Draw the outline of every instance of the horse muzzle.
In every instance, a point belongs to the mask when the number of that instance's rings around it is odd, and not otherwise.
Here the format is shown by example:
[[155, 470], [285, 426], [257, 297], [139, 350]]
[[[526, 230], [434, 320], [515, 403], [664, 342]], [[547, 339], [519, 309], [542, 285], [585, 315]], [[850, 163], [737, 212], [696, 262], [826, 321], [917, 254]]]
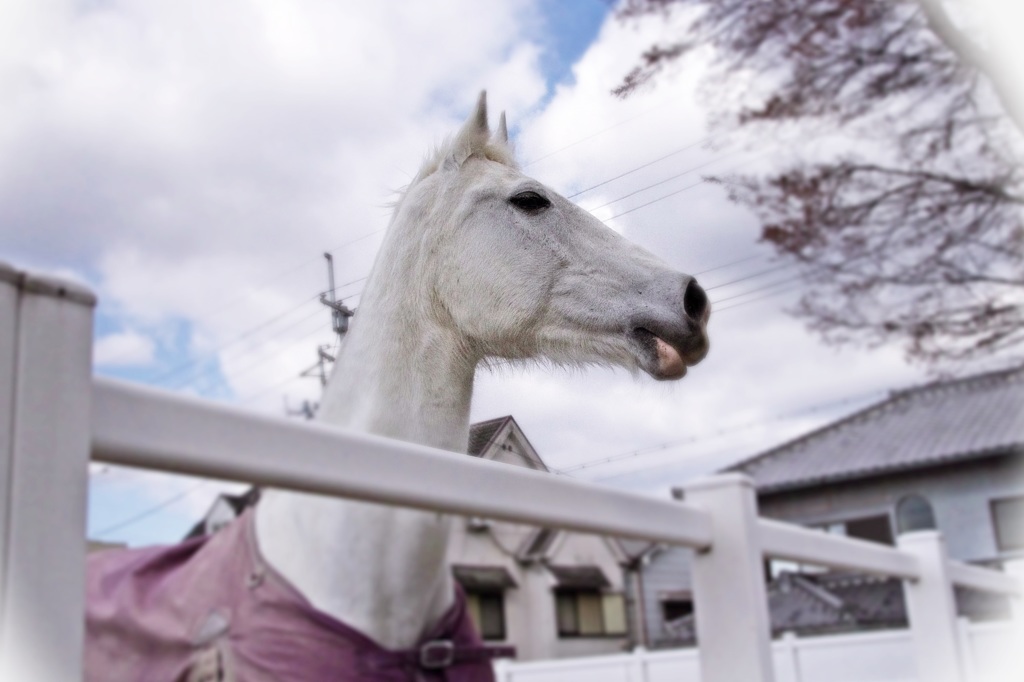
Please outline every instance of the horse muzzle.
[[640, 367], [657, 380], [675, 380], [684, 377], [688, 368], [700, 362], [707, 355], [709, 348], [707, 325], [710, 315], [710, 304], [704, 291], [694, 279], [689, 277], [682, 296], [681, 312], [677, 309], [673, 315], [648, 315], [634, 320], [630, 333], [632, 340], [640, 349]]

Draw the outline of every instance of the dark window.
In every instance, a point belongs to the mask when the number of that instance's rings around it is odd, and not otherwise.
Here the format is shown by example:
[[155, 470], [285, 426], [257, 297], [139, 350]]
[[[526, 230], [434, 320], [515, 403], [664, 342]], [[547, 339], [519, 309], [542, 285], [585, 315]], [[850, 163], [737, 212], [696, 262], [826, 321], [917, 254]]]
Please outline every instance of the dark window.
[[556, 617], [559, 637], [593, 637], [623, 635], [626, 631], [624, 599], [621, 594], [603, 594], [597, 591], [581, 590], [560, 590], [555, 592]]
[[503, 592], [467, 592], [467, 607], [473, 621], [483, 639], [488, 640], [502, 640], [506, 638]]
[[900, 534], [920, 530], [931, 530], [937, 528], [932, 508], [927, 499], [919, 495], [908, 495], [900, 500], [896, 506], [896, 515], [897, 529]]
[[1024, 549], [1024, 496], [991, 500], [991, 509], [997, 544], [1000, 551], [1007, 551]]
[[693, 604], [691, 600], [675, 599], [670, 600], [665, 600], [661, 602], [663, 621], [670, 622], [687, 616], [693, 614]]
[[845, 521], [846, 536], [891, 545], [895, 544], [888, 515], [881, 515], [867, 518]]

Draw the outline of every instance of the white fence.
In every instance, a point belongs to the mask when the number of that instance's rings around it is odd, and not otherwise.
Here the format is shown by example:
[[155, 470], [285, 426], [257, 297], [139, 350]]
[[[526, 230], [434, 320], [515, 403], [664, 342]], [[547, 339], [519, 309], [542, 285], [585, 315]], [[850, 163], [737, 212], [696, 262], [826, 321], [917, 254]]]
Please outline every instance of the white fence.
[[[88, 459], [178, 473], [248, 481], [258, 484], [490, 518], [685, 545], [697, 549], [693, 566], [700, 674], [702, 682], [768, 682], [775, 680], [762, 561], [766, 556], [903, 578], [917, 679], [923, 682], [963, 682], [968, 669], [954, 613], [953, 584], [1022, 597], [1021, 582], [1015, 577], [948, 561], [941, 537], [934, 531], [901, 536], [898, 549], [823, 534], [757, 517], [755, 492], [749, 479], [734, 474], [687, 486], [684, 503], [650, 498], [369, 435], [252, 414], [240, 410], [91, 376], [92, 293], [74, 284], [22, 272], [0, 262], [0, 680], [64, 681], [81, 679], [87, 467]], [[681, 666], [672, 679], [689, 679]]]
[[[772, 657], [776, 682], [913, 682], [917, 679], [913, 643], [910, 633], [904, 629], [878, 632], [799, 638], [788, 633], [772, 644]], [[496, 668], [499, 682], [701, 682], [699, 651], [688, 648], [568, 659], [528, 662], [500, 661]], [[1020, 633], [1012, 622], [971, 624], [961, 619], [958, 631], [961, 650], [965, 652], [964, 679], [970, 682], [1020, 682], [1024, 673], [1024, 653], [1019, 648]]]

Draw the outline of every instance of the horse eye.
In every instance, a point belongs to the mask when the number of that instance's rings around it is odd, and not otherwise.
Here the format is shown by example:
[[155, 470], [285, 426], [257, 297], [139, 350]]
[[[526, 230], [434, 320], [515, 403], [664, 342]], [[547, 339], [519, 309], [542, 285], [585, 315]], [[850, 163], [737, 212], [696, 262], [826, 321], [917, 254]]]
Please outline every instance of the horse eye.
[[527, 213], [537, 213], [549, 207], [551, 203], [547, 198], [533, 191], [525, 191], [511, 197], [509, 200], [515, 207]]

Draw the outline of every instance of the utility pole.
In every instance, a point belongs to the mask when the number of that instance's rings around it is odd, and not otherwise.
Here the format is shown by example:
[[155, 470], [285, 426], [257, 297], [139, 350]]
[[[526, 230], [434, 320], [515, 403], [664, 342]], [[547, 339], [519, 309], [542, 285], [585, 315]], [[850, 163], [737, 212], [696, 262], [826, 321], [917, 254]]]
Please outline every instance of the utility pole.
[[[324, 254], [327, 264], [329, 289], [320, 295], [320, 302], [331, 310], [332, 320], [332, 329], [338, 337], [339, 343], [348, 329], [349, 319], [355, 312], [337, 300], [335, 293], [335, 285], [333, 259], [329, 251]], [[322, 388], [327, 385], [328, 373], [326, 363], [335, 361], [335, 357], [328, 352], [329, 344], [318, 346], [316, 363], [302, 372], [301, 377], [318, 377]], [[289, 407], [286, 399], [285, 408], [286, 413], [291, 416], [303, 416], [307, 419], [312, 419], [320, 403], [304, 401], [298, 409], [294, 410]]]
[[339, 337], [339, 339], [348, 331], [348, 319], [354, 315], [354, 312], [346, 306], [336, 301], [333, 261], [332, 255], [328, 252], [324, 252], [324, 256], [327, 262], [329, 288], [326, 294], [321, 294], [320, 302], [332, 310], [332, 328]]
[[325, 344], [318, 347], [318, 358], [317, 363], [302, 372], [300, 377], [319, 377], [320, 381], [322, 387], [326, 386], [327, 380], [326, 362], [334, 362], [335, 358], [326, 350], [330, 346]]
[[285, 396], [284, 403], [285, 412], [287, 416], [301, 416], [308, 420], [312, 420], [320, 404], [308, 400], [304, 400], [297, 409], [292, 409], [289, 405], [286, 397]]

